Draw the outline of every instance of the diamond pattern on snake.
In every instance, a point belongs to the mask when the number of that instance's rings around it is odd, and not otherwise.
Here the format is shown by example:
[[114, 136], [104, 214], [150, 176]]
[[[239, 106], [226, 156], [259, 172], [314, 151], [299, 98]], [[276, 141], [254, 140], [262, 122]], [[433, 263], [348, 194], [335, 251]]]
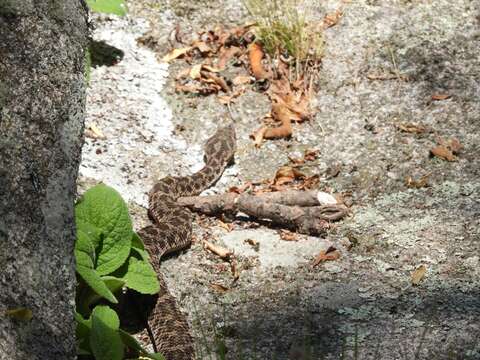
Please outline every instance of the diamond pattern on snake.
[[164, 279], [160, 270], [160, 264], [162, 256], [188, 247], [191, 243], [192, 223], [192, 214], [188, 209], [178, 205], [175, 201], [182, 196], [194, 196], [213, 185], [220, 177], [225, 169], [233, 160], [236, 144], [236, 137], [233, 125], [219, 128], [216, 132], [204, 145], [204, 167], [199, 171], [189, 176], [177, 177], [168, 176], [155, 183], [149, 194], [149, 214], [152, 224], [142, 229], [138, 233], [142, 239], [149, 254], [160, 284], [160, 291], [151, 311], [145, 316], [151, 334], [143, 333], [142, 339], [153, 338], [155, 348], [164, 355], [167, 360], [191, 360], [195, 359], [193, 342], [185, 315], [180, 311], [173, 296], [169, 293]]

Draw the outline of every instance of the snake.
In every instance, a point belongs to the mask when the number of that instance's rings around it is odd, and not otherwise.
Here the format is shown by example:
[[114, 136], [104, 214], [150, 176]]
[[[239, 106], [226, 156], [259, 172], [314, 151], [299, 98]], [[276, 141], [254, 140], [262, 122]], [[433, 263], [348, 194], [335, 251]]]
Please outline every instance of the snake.
[[156, 273], [160, 286], [160, 291], [151, 305], [152, 309], [144, 315], [148, 332], [144, 330], [140, 337], [143, 342], [147, 341], [151, 342], [154, 349], [162, 354], [166, 360], [195, 360], [194, 344], [186, 316], [179, 308], [174, 296], [169, 292], [167, 285], [160, 269], [161, 260], [165, 255], [179, 251], [190, 246], [191, 242], [193, 215], [190, 210], [177, 204], [177, 198], [184, 196], [196, 196], [214, 184], [220, 177], [227, 166], [233, 162], [236, 145], [236, 136], [233, 124], [218, 128], [214, 135], [207, 140], [203, 148], [204, 152], [204, 165], [201, 170], [190, 175], [176, 177], [168, 176], [161, 179], [153, 186], [149, 193], [148, 213], [151, 224], [139, 230], [138, 234], [143, 241], [145, 248], [149, 254], [151, 263]]

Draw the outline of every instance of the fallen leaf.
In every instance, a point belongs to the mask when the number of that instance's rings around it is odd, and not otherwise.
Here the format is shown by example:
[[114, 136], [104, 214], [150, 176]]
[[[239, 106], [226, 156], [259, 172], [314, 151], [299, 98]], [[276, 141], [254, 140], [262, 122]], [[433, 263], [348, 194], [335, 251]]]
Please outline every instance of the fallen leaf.
[[192, 48], [193, 47], [187, 47], [183, 48], [178, 48], [173, 50], [162, 58], [162, 61], [167, 62], [169, 62], [188, 53]]
[[193, 79], [197, 80], [201, 78], [201, 76], [202, 64], [197, 64], [192, 67], [189, 72], [189, 76]]
[[260, 44], [255, 42], [249, 45], [248, 52], [249, 60], [251, 68], [253, 74], [257, 80], [262, 80], [266, 79], [270, 77], [268, 73], [263, 66], [262, 61], [264, 54], [263, 50]]
[[280, 238], [285, 241], [298, 241], [298, 234], [295, 233], [288, 230], [283, 229], [281, 230], [280, 231]]
[[240, 273], [238, 270], [237, 262], [234, 256], [230, 260], [231, 265], [230, 268], [231, 272], [233, 276], [233, 280], [234, 282], [238, 280], [240, 275]]
[[91, 123], [87, 128], [85, 131], [85, 136], [90, 138], [97, 139], [105, 140], [107, 138], [106, 137], [101, 130], [97, 127], [95, 123]]
[[219, 58], [217, 62], [217, 67], [221, 69], [224, 69], [227, 63], [234, 57], [241, 53], [241, 49], [239, 47], [233, 46], [228, 48], [223, 47], [221, 48]]
[[329, 261], [338, 260], [336, 259], [340, 258], [340, 253], [335, 247], [331, 246], [326, 250], [323, 250], [317, 255], [312, 264], [313, 268], [314, 267], [318, 265], [322, 262]]
[[239, 85], [248, 84], [252, 82], [252, 77], [250, 76], [237, 75], [232, 81], [233, 84], [237, 86]]
[[221, 71], [219, 68], [213, 67], [209, 65], [205, 64], [203, 64], [202, 68], [207, 71], [217, 73]]
[[426, 269], [427, 270], [425, 265], [422, 265], [412, 272], [411, 277], [411, 281], [412, 285], [419, 285], [420, 283], [423, 279], [426, 273]]
[[224, 293], [230, 290], [229, 288], [223, 285], [214, 283], [212, 283], [211, 282], [210, 287], [216, 291], [221, 292], [219, 293]]
[[409, 133], [421, 134], [426, 132], [426, 128], [424, 126], [411, 123], [404, 123], [400, 124], [397, 124], [396, 127], [401, 131]]
[[277, 171], [274, 178], [273, 183], [273, 184], [278, 185], [283, 185], [283, 184], [291, 182], [297, 179], [301, 179], [306, 177], [305, 174], [304, 174], [295, 168], [290, 166], [281, 166]]
[[216, 84], [225, 92], [229, 92], [230, 90], [229, 86], [228, 85], [224, 79], [220, 76], [218, 76], [212, 73], [205, 71], [201, 71], [201, 74], [203, 78], [208, 79], [215, 83]]
[[265, 133], [268, 129], [267, 127], [262, 127], [258, 129], [251, 134], [250, 135], [250, 139], [251, 137], [254, 141], [254, 144], [256, 148], [260, 147], [263, 141]]
[[252, 182], [249, 181], [244, 184], [240, 186], [234, 186], [230, 188], [229, 188], [228, 192], [233, 192], [239, 194], [246, 192], [250, 190], [253, 190], [253, 186], [254, 187]]
[[415, 179], [410, 176], [408, 176], [405, 180], [405, 185], [410, 188], [420, 188], [427, 187], [429, 186], [428, 181], [430, 174], [429, 172], [428, 174], [424, 175], [418, 179]]
[[192, 47], [196, 48], [202, 53], [207, 53], [212, 52], [212, 48], [205, 43], [206, 42], [201, 41], [197, 41], [195, 42], [194, 42]]
[[259, 250], [260, 245], [259, 242], [253, 239], [252, 239], [249, 238], [244, 240], [245, 243], [251, 245], [253, 247], [254, 251], [258, 252]]
[[317, 159], [320, 153], [320, 150], [316, 149], [306, 149], [304, 153], [304, 160], [308, 161], [312, 161]]
[[204, 248], [219, 256], [220, 258], [225, 259], [229, 259], [233, 254], [234, 253], [227, 249], [217, 245], [215, 245], [205, 240], [203, 240]]
[[448, 147], [449, 147], [453, 154], [457, 154], [463, 149], [463, 145], [460, 143], [458, 139], [454, 138], [452, 139], [450, 139], [447, 143]]
[[424, 175], [426, 176], [422, 176], [420, 179], [416, 180], [409, 176], [405, 179], [405, 185], [410, 188], [420, 188], [427, 187], [428, 185], [428, 176], [430, 175]]
[[305, 159], [303, 158], [298, 158], [290, 156], [288, 156], [289, 161], [295, 165], [300, 165], [305, 164]]
[[343, 12], [339, 9], [333, 13], [327, 14], [324, 18], [322, 24], [323, 28], [326, 29], [331, 27], [337, 24], [343, 15]]
[[218, 219], [218, 225], [222, 228], [226, 230], [227, 232], [231, 232], [233, 230], [234, 226], [232, 223], [226, 223]]
[[5, 316], [6, 315], [17, 320], [24, 321], [29, 321], [32, 319], [33, 315], [32, 311], [30, 309], [26, 308], [17, 308], [15, 309], [6, 310], [5, 312]]
[[431, 99], [437, 101], [445, 100], [451, 97], [451, 95], [447, 94], [436, 94], [432, 95]]
[[446, 146], [440, 145], [438, 145], [430, 150], [430, 153], [435, 156], [440, 158], [451, 162], [456, 160], [456, 159], [451, 150], [449, 150]]
[[241, 88], [228, 95], [220, 95], [219, 94], [218, 99], [222, 104], [227, 105], [231, 103], [245, 92], [245, 88]]

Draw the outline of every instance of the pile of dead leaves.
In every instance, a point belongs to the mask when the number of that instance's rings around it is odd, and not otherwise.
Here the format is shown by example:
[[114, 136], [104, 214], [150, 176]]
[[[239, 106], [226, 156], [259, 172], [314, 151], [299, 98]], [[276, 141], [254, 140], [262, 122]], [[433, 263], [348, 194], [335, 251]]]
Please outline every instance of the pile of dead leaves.
[[[312, 118], [314, 111], [311, 104], [315, 81], [318, 71], [320, 59], [312, 59], [299, 70], [298, 63], [293, 59], [282, 56], [279, 48], [278, 56], [271, 57], [265, 54], [259, 41], [255, 40], [254, 23], [228, 29], [219, 26], [212, 30], [200, 32], [186, 46], [180, 34], [177, 26], [175, 39], [181, 43], [181, 47], [176, 47], [161, 59], [166, 62], [171, 62], [178, 59], [183, 59], [187, 66], [176, 75], [176, 92], [190, 93], [204, 95], [216, 94], [222, 104], [229, 105], [245, 92], [248, 86], [254, 85], [257, 90], [265, 92], [271, 103], [271, 110], [263, 119], [265, 125], [254, 131], [251, 136], [256, 146], [260, 146], [264, 138], [268, 139], [288, 137], [292, 134], [292, 122], [302, 122]], [[142, 37], [141, 42], [147, 44], [147, 40]], [[341, 15], [337, 14], [336, 23]]]

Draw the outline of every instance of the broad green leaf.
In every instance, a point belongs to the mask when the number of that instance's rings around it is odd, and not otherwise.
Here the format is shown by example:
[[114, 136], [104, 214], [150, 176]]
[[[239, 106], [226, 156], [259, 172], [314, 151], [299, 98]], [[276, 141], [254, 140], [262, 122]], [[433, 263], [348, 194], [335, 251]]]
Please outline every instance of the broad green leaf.
[[165, 359], [163, 355], [159, 353], [148, 353], [148, 351], [143, 348], [141, 344], [130, 334], [121, 329], [119, 331], [123, 342], [127, 347], [141, 354], [143, 358], [147, 358], [157, 360], [165, 360]]
[[101, 241], [101, 231], [93, 225], [89, 223], [88, 223], [81, 222], [76, 224], [77, 232], [77, 237], [79, 231], [83, 232], [86, 236], [87, 235], [90, 241], [94, 248], [96, 248], [100, 245]]
[[122, 341], [127, 347], [140, 353], [147, 353], [147, 352], [141, 345], [132, 335], [125, 331], [121, 329], [119, 331]]
[[109, 289], [95, 269], [90, 266], [84, 266], [80, 263], [87, 263], [91, 259], [84, 253], [77, 253], [77, 272], [81, 277], [89, 286], [95, 293], [113, 303], [118, 303], [117, 299]]
[[90, 349], [89, 339], [91, 328], [91, 319], [85, 319], [77, 312], [75, 312], [76, 328], [77, 351], [77, 355], [86, 354], [91, 354]]
[[[101, 279], [113, 295], [115, 298], [115, 293], [122, 288], [125, 284], [125, 280], [111, 276], [102, 276]], [[88, 305], [96, 303], [101, 297], [106, 297], [101, 295], [96, 292], [92, 292], [90, 293], [84, 297], [83, 301]]]
[[148, 354], [143, 354], [144, 357], [149, 358], [155, 360], [165, 360], [165, 358], [162, 354], [158, 353], [146, 353]]
[[87, 0], [87, 3], [91, 11], [96, 12], [113, 14], [117, 15], [122, 16], [126, 15], [126, 8], [124, 0]]
[[143, 294], [156, 294], [160, 289], [158, 281], [157, 276], [151, 264], [143, 260], [140, 260], [134, 257], [130, 257], [129, 259], [127, 271], [123, 278], [125, 281], [128, 288], [135, 290]]
[[129, 255], [133, 233], [131, 220], [129, 216], [127, 206], [118, 192], [102, 183], [93, 187], [87, 191], [76, 205], [75, 209], [76, 213], [76, 221], [80, 228], [89, 224], [102, 232], [102, 241], [97, 250], [96, 270], [101, 275], [106, 275], [111, 273], [120, 267], [125, 261]]
[[112, 293], [115, 293], [122, 288], [125, 284], [125, 280], [121, 279], [111, 276], [102, 276], [101, 278]]
[[149, 354], [144, 354], [145, 357], [155, 360], [165, 360], [165, 358], [162, 354], [158, 353], [147, 353]]
[[148, 252], [145, 250], [144, 245], [141, 239], [138, 234], [134, 232], [133, 234], [132, 241], [132, 249], [135, 253], [139, 255], [141, 259], [149, 263], [150, 259]]
[[88, 233], [77, 227], [77, 238], [75, 244], [75, 255], [77, 263], [77, 266], [80, 265], [88, 267], [93, 268], [93, 262], [95, 258], [95, 249], [92, 241]]
[[132, 241], [131, 246], [139, 249], [144, 250], [144, 245], [142, 240], [139, 235], [135, 232], [133, 232], [132, 239]]
[[111, 309], [108, 306], [100, 305], [94, 308], [91, 316], [92, 326], [90, 334], [90, 344], [96, 360], [122, 360], [124, 353], [124, 346], [119, 333], [119, 320], [116, 312]]

